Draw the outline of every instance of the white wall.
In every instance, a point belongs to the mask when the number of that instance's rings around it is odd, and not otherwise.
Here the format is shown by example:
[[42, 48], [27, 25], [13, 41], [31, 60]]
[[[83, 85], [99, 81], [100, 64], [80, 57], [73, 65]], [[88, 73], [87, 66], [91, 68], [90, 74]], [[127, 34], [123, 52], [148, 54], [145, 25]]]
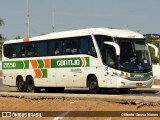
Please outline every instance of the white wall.
[[153, 75], [156, 76], [156, 79], [160, 79], [160, 65], [153, 65]]

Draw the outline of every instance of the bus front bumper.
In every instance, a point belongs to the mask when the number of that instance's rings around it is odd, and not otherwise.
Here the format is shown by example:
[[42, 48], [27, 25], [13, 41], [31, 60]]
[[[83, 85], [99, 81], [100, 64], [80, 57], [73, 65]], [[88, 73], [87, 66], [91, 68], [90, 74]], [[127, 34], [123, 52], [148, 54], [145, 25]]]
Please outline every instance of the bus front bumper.
[[143, 79], [143, 81], [139, 80], [134, 81], [132, 80], [124, 79], [119, 77], [118, 79], [118, 83], [120, 84], [117, 84], [117, 88], [151, 88], [152, 87], [154, 78], [150, 78], [150, 79], [144, 81]]

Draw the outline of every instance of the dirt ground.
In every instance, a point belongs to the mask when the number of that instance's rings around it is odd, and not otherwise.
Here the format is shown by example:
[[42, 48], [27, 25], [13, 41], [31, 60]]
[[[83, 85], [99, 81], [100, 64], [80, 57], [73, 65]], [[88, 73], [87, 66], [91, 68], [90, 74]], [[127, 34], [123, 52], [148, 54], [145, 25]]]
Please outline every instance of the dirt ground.
[[[4, 97], [0, 97], [0, 111], [38, 111], [51, 111], [49, 112], [56, 111], [60, 111], [57, 117], [54, 117], [54, 115], [50, 117], [38, 118], [0, 118], [0, 120], [2, 119], [7, 120], [28, 120], [32, 119], [37, 120], [83, 120], [87, 119], [92, 120], [138, 120], [143, 118], [145, 120], [159, 120], [160, 118], [158, 117], [111, 117], [99, 117], [98, 113], [95, 112], [94, 114], [98, 114], [94, 116], [96, 117], [90, 117], [89, 113], [86, 118], [86, 115], [84, 118], [83, 114], [87, 111], [120, 111], [123, 113], [133, 111], [137, 111], [135, 112], [142, 111], [159, 111], [160, 113], [160, 106], [141, 106], [137, 105], [125, 104], [113, 103], [100, 100], [77, 100], [69, 98], [65, 98], [49, 99], [33, 100], [24, 98]], [[73, 113], [71, 111], [81, 111], [83, 112], [78, 112], [78, 116], [70, 117], [66, 117], [68, 116], [72, 116]], [[64, 111], [69, 111], [71, 112], [62, 112]]]
[[155, 79], [154, 81], [154, 85], [160, 85], [160, 80], [159, 79]]

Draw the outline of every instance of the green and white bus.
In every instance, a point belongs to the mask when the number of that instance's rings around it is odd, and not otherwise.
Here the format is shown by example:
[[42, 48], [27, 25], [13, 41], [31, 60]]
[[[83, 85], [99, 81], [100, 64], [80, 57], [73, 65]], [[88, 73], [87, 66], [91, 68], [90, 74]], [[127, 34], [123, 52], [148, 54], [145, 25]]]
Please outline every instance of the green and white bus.
[[91, 93], [99, 93], [103, 89], [108, 88], [112, 88], [117, 89], [123, 93], [127, 93], [131, 88], [152, 87], [153, 77], [151, 59], [148, 45], [155, 48], [155, 55], [158, 56], [158, 50], [154, 45], [148, 44], [142, 35], [136, 32], [120, 29], [96, 28], [89, 28], [91, 29], [86, 29], [53, 33], [36, 37], [5, 41], [3, 45], [2, 61], [3, 71], [3, 83], [4, 85], [17, 87], [19, 91], [24, 92], [35, 92], [44, 89], [47, 91], [59, 92], [69, 87], [88, 88]]

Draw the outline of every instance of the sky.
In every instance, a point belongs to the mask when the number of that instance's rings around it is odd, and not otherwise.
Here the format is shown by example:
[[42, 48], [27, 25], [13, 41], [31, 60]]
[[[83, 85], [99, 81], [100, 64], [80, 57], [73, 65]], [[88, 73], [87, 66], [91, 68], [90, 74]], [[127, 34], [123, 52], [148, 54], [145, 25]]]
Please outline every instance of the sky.
[[[36, 36], [43, 34], [47, 34], [52, 32], [53, 20], [53, 8], [55, 9], [54, 20], [55, 32], [70, 30], [89, 28], [102, 27], [119, 28], [123, 29], [127, 29], [139, 32], [143, 34], [154, 33], [160, 34], [160, 0], [29, 0], [30, 20], [30, 25], [31, 37]], [[8, 39], [15, 39], [15, 37], [19, 36], [23, 38], [27, 37], [27, 0], [0, 0], [0, 18], [4, 20], [5, 25], [0, 28], [0, 34], [1, 34]]]

